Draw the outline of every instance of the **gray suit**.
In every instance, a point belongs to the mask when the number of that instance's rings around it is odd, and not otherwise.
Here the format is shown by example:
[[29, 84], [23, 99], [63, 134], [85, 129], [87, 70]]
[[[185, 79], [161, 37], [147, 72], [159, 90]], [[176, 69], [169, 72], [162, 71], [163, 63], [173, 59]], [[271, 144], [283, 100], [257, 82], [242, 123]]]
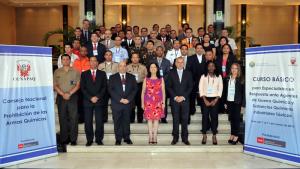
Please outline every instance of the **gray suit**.
[[113, 48], [115, 45], [114, 40], [109, 40], [108, 47], [107, 44], [107, 40], [104, 40], [100, 42], [101, 44], [105, 45], [107, 49]]

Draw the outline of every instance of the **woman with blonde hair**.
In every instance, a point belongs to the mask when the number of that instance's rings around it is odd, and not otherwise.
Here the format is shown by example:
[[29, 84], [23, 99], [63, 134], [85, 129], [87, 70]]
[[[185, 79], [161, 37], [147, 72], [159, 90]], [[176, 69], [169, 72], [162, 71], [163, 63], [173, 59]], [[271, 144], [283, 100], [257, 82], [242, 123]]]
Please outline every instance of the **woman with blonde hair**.
[[234, 62], [231, 66], [229, 75], [224, 81], [224, 92], [223, 96], [224, 96], [226, 100], [225, 107], [230, 116], [231, 131], [231, 135], [228, 141], [228, 143], [234, 145], [238, 143], [239, 139], [238, 137], [240, 125], [240, 119], [241, 107], [245, 107], [245, 83], [243, 78], [241, 74], [241, 68], [239, 64]]

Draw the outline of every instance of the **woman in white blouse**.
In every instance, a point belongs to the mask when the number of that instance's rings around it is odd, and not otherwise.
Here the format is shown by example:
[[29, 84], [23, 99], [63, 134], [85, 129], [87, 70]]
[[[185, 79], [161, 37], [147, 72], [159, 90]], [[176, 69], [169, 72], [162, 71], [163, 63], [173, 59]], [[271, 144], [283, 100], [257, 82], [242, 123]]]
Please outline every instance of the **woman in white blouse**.
[[200, 98], [204, 99], [203, 100], [202, 125], [202, 133], [203, 135], [202, 144], [206, 144], [207, 139], [207, 135], [206, 134], [210, 126], [213, 134], [212, 140], [214, 145], [217, 145], [217, 138], [216, 138], [218, 123], [218, 103], [220, 98], [221, 98], [223, 90], [223, 81], [221, 76], [218, 72], [216, 66], [216, 64], [212, 61], [208, 61], [206, 64], [206, 73], [202, 75], [200, 80], [199, 87]]

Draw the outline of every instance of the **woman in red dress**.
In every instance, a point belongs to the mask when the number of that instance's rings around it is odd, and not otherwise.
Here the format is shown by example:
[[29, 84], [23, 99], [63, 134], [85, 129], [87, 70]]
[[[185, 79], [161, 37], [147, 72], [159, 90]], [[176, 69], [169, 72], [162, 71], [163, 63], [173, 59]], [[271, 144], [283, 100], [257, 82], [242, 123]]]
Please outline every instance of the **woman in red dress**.
[[142, 107], [144, 110], [144, 117], [148, 122], [149, 140], [149, 144], [157, 144], [157, 134], [159, 122], [159, 120], [165, 116], [164, 111], [165, 105], [164, 100], [165, 102], [165, 85], [164, 80], [160, 75], [159, 71], [158, 66], [156, 63], [152, 63], [147, 67], [148, 71], [148, 76], [144, 79], [142, 93], [141, 97], [142, 103]]

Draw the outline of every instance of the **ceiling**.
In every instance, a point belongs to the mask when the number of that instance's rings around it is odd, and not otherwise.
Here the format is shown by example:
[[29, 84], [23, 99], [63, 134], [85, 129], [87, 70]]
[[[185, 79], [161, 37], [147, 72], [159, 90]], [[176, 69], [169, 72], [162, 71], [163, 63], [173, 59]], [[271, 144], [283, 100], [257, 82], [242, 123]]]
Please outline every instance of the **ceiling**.
[[[133, 5], [177, 5], [181, 4], [198, 5], [203, 5], [203, 0], [104, 0], [106, 5], [118, 5], [122, 4]], [[32, 6], [30, 7], [39, 6], [47, 6], [68, 5], [76, 5], [78, 6], [80, 0], [0, 0], [0, 3], [4, 3], [9, 5], [12, 6], [20, 7], [25, 6]], [[300, 0], [230, 0], [232, 5], [244, 4], [255, 5], [300, 5]]]

